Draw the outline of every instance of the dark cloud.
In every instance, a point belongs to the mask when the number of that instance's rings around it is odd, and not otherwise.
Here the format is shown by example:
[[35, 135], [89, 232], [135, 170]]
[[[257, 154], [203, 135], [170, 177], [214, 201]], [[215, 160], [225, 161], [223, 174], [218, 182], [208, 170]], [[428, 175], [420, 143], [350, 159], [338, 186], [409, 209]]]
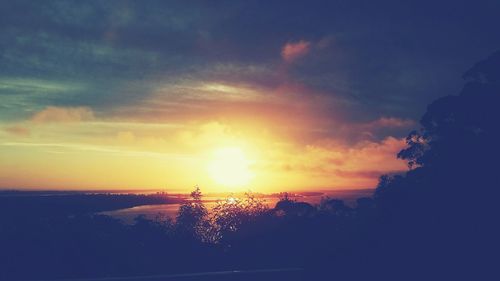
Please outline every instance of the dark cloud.
[[[498, 34], [500, 2], [496, 1], [438, 1], [287, 1], [188, 1], [12, 1], [2, 4], [0, 11], [0, 71], [1, 119], [24, 118], [48, 106], [91, 107], [98, 115], [114, 112], [118, 107], [140, 105], [164, 85], [190, 81], [210, 81], [238, 83], [274, 89], [283, 84], [297, 84], [311, 92], [327, 96], [338, 102], [331, 105], [332, 116], [341, 112], [344, 119], [359, 123], [368, 123], [385, 116], [416, 119], [429, 102], [439, 96], [457, 92], [462, 84], [460, 80], [462, 72], [475, 62], [500, 46]], [[283, 47], [294, 42], [307, 42], [307, 52], [300, 50], [301, 59], [284, 68], [282, 58]], [[38, 82], [17, 84], [13, 80]], [[42, 85], [59, 85], [47, 88]]]

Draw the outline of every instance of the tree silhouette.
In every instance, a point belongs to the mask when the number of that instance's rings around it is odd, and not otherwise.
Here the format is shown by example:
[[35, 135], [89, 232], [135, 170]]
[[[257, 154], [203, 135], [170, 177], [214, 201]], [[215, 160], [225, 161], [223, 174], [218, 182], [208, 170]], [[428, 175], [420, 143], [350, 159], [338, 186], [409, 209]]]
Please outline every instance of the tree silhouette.
[[243, 199], [237, 198], [230, 196], [224, 200], [218, 201], [216, 205], [212, 210], [212, 227], [216, 230], [211, 232], [217, 235], [217, 240], [225, 239], [233, 233], [240, 229], [241, 225], [246, 224], [250, 224], [256, 221], [260, 216], [264, 215], [268, 212], [268, 208], [265, 204], [264, 200], [256, 197], [256, 196], [248, 191]]
[[200, 239], [203, 235], [204, 229], [207, 219], [208, 212], [205, 206], [202, 201], [202, 194], [200, 189], [197, 185], [194, 191], [192, 191], [190, 195], [191, 199], [180, 206], [176, 219], [176, 228], [179, 233], [187, 238]]
[[497, 51], [486, 60], [480, 62], [464, 74], [464, 78], [468, 81], [459, 96], [447, 96], [439, 99], [430, 104], [421, 120], [422, 130], [410, 133], [406, 140], [408, 146], [398, 154], [399, 158], [407, 160], [410, 166], [418, 165], [427, 167], [444, 168], [450, 166], [465, 166], [474, 171], [478, 164], [470, 160], [486, 160], [492, 152], [498, 153], [498, 145], [494, 145], [499, 138], [498, 125], [498, 107], [500, 100], [500, 51]]
[[413, 253], [413, 263], [418, 259], [426, 260], [427, 269], [432, 268], [440, 262], [441, 272], [454, 270], [460, 264], [474, 272], [485, 272], [477, 268], [484, 267], [485, 262], [480, 262], [472, 257], [483, 256], [488, 252], [488, 247], [493, 241], [493, 224], [500, 210], [497, 201], [498, 190], [500, 179], [496, 162], [500, 154], [500, 136], [498, 122], [500, 118], [500, 50], [486, 59], [478, 63], [465, 73], [466, 83], [459, 95], [446, 96], [431, 103], [420, 121], [421, 129], [410, 133], [406, 140], [408, 146], [399, 153], [398, 157], [407, 161], [410, 170], [403, 175], [381, 177], [374, 196], [378, 211], [388, 226], [386, 235], [398, 241], [391, 244], [396, 255], [401, 253], [402, 249]]
[[291, 199], [287, 196], [283, 196], [277, 203], [274, 209], [275, 213], [279, 214], [282, 213], [287, 216], [308, 216], [313, 214], [315, 210], [313, 206], [311, 204], [304, 202], [299, 202]]
[[330, 197], [323, 197], [318, 208], [319, 211], [322, 212], [337, 216], [347, 216], [351, 214], [352, 213], [352, 209], [350, 207], [346, 206], [343, 200], [328, 198]]
[[480, 189], [485, 191], [492, 192], [491, 186], [497, 183], [498, 177], [495, 171], [493, 162], [500, 156], [498, 143], [500, 134], [498, 128], [500, 97], [500, 50], [466, 72], [464, 76], [467, 82], [459, 95], [443, 97], [430, 104], [420, 122], [422, 126], [420, 130], [411, 132], [406, 140], [408, 146], [399, 153], [398, 157], [407, 161], [409, 166], [413, 170], [409, 172], [402, 178], [381, 177], [376, 196], [379, 197], [394, 184], [410, 186], [419, 186], [419, 191], [425, 192], [430, 196], [438, 196], [442, 199], [453, 194], [463, 196], [462, 200], [478, 194]]

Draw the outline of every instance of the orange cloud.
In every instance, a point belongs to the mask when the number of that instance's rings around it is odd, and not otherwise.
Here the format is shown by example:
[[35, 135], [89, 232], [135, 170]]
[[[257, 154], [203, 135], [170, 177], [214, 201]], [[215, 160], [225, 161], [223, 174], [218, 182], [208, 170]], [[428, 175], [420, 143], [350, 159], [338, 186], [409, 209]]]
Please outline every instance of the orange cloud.
[[40, 123], [63, 122], [78, 122], [92, 120], [94, 119], [94, 115], [92, 110], [87, 107], [62, 107], [48, 106], [43, 110], [33, 115], [32, 121]]
[[283, 46], [281, 53], [283, 60], [289, 63], [293, 62], [299, 58], [304, 56], [308, 54], [310, 50], [310, 42], [302, 40], [300, 40], [300, 41], [292, 43], [288, 43]]
[[[396, 158], [396, 154], [405, 146], [405, 140], [392, 137], [388, 137], [381, 141], [362, 141], [355, 144], [344, 144], [333, 139], [328, 139], [304, 146], [296, 146], [292, 144], [288, 146], [273, 147], [264, 153], [266, 159], [261, 162], [256, 163], [256, 170], [275, 173], [292, 184], [307, 186], [322, 186], [330, 188], [360, 188], [375, 187], [379, 178], [382, 174], [402, 172], [408, 170], [405, 162]], [[295, 181], [290, 181], [291, 177]]]
[[386, 128], [390, 128], [409, 127], [415, 125], [415, 121], [408, 119], [403, 119], [391, 117], [382, 117], [370, 123], [369, 122], [368, 127], [377, 128], [382, 128], [382, 127]]
[[402, 171], [391, 171], [381, 170], [351, 171], [347, 171], [339, 169], [333, 172], [336, 176], [347, 179], [353, 178], [356, 179], [378, 179], [381, 175], [386, 174], [401, 172]]
[[30, 135], [30, 131], [28, 128], [15, 125], [17, 126], [13, 126], [5, 128], [4, 131], [5, 131], [13, 135], [26, 137]]

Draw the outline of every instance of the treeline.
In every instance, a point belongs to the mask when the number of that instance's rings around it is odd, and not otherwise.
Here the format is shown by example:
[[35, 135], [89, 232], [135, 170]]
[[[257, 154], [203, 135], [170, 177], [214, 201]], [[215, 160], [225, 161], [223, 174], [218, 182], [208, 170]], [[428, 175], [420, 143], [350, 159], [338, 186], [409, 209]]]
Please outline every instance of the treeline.
[[36, 192], [10, 191], [0, 193], [0, 214], [12, 214], [14, 211], [18, 217], [24, 214], [30, 216], [35, 212], [38, 216], [51, 215], [65, 216], [70, 215], [76, 215], [97, 212], [107, 211], [132, 207], [142, 205], [158, 204], [179, 203], [183, 202], [184, 198], [172, 197], [165, 194], [114, 194], [106, 193], [102, 194], [96, 193], [92, 194], [74, 193], [60, 193], [40, 194]]

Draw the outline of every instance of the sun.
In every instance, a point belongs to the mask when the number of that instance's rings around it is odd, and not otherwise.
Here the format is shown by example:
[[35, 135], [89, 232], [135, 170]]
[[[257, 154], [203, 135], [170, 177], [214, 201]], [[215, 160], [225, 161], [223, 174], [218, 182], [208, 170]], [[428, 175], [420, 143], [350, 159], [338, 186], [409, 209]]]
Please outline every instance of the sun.
[[250, 163], [243, 151], [237, 147], [225, 147], [214, 150], [212, 158], [208, 165], [208, 170], [209, 174], [216, 183], [228, 188], [241, 188], [246, 186], [254, 176], [249, 167]]

